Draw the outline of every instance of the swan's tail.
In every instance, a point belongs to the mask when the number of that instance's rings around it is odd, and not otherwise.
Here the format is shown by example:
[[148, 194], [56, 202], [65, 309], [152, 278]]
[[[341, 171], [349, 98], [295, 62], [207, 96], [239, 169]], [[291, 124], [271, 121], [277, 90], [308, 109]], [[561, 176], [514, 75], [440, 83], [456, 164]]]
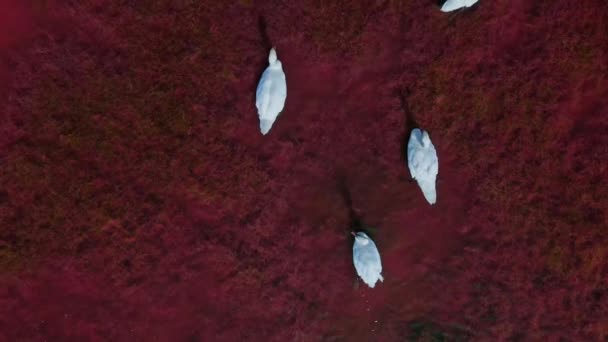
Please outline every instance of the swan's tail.
[[260, 130], [263, 135], [266, 135], [270, 130], [274, 122], [273, 120], [264, 119], [260, 119]]
[[418, 184], [422, 191], [425, 198], [428, 202], [428, 203], [432, 205], [436, 203], [436, 187], [435, 182], [433, 179], [432, 181], [426, 180], [417, 180]]

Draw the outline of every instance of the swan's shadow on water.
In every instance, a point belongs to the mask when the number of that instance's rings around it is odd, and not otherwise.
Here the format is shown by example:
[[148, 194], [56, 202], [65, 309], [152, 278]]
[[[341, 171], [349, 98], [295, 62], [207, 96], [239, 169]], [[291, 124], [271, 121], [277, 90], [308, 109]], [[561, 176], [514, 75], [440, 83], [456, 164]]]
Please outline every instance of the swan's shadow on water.
[[271, 47], [272, 49], [272, 45], [269, 37], [267, 33], [267, 27], [265, 18], [261, 15], [259, 15], [258, 18], [258, 28], [260, 35], [262, 39], [262, 42], [266, 50], [270, 50]]
[[411, 110], [409, 106], [408, 99], [410, 95], [410, 91], [409, 88], [400, 88], [396, 90], [396, 94], [400, 101], [400, 105], [404, 115], [404, 124], [403, 133], [399, 142], [400, 146], [401, 156], [400, 156], [403, 163], [407, 166], [407, 147], [409, 140], [410, 135], [412, 130], [416, 128], [420, 128], [418, 123], [417, 123]]
[[252, 92], [252, 103], [255, 103], [256, 99], [257, 86], [260, 78], [265, 70], [268, 66], [268, 59], [267, 57], [271, 48], [273, 47], [267, 33], [267, 27], [265, 18], [261, 14], [258, 17], [258, 23], [257, 27], [262, 41], [262, 46], [264, 47], [264, 51], [260, 53], [266, 57], [257, 65], [255, 69], [257, 73], [257, 77], [254, 84], [252, 85], [255, 90]]
[[[337, 188], [348, 210], [349, 221], [347, 230], [346, 231], [350, 236], [351, 232], [363, 232], [367, 234], [373, 240], [376, 229], [366, 226], [360, 216], [353, 207], [352, 196], [347, 184], [346, 177], [340, 172], [337, 177]], [[351, 241], [349, 238], [349, 244]]]

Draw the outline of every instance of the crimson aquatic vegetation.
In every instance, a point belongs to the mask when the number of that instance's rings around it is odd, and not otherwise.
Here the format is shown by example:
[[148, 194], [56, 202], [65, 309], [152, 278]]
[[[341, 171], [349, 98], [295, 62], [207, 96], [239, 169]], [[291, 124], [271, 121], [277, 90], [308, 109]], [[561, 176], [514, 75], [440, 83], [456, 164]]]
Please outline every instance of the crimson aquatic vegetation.
[[360, 48], [359, 39], [375, 9], [373, 2], [369, 1], [360, 1], [356, 2], [346, 1], [340, 1], [328, 2], [316, 1], [308, 1], [309, 5], [304, 7], [304, 19], [306, 23], [306, 27], [310, 29], [307, 33], [320, 49], [325, 52], [331, 52], [340, 54], [347, 53], [357, 53]]
[[[383, 2], [121, 1], [88, 0], [75, 2], [37, 2], [38, 19], [26, 40], [1, 54], [8, 67], [2, 110], [0, 156], [0, 340], [55, 339], [267, 340], [372, 339], [546, 339], [596, 340], [605, 338], [606, 282], [607, 154], [606, 7], [594, 2], [484, 2], [472, 10], [445, 17], [432, 2], [392, 1]], [[258, 134], [253, 94], [267, 58], [268, 43], [276, 44], [288, 76], [290, 98], [285, 107], [285, 120], [264, 140]], [[439, 157], [445, 162], [437, 181], [440, 201], [433, 207], [424, 204], [403, 160], [403, 138], [415, 123], [430, 131]], [[381, 246], [384, 282], [373, 291], [358, 285], [351, 261], [350, 217], [353, 212], [375, 228], [374, 239]], [[264, 21], [268, 39], [262, 38], [258, 23]], [[348, 204], [341, 196], [344, 186], [351, 192]]]

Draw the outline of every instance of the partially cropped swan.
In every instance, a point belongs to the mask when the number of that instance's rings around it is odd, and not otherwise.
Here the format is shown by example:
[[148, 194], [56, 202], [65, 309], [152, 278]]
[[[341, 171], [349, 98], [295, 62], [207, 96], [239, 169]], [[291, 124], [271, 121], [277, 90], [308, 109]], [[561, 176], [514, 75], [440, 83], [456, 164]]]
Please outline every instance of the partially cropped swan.
[[361, 278], [370, 288], [374, 288], [376, 283], [378, 280], [382, 282], [384, 280], [381, 274], [382, 270], [380, 255], [374, 242], [363, 232], [352, 232], [352, 234], [355, 238], [353, 249], [353, 261], [357, 273]]
[[270, 130], [277, 117], [283, 109], [287, 95], [286, 80], [281, 61], [278, 60], [275, 48], [271, 48], [268, 59], [269, 65], [263, 73], [259, 82], [256, 92], [256, 105], [258, 112], [260, 123], [260, 131], [265, 136]]
[[441, 10], [443, 12], [449, 12], [457, 10], [463, 8], [472, 7], [476, 2], [477, 4], [478, 0], [448, 0], [442, 5]]
[[436, 179], [438, 172], [438, 158], [435, 148], [430, 139], [428, 132], [416, 128], [412, 130], [408, 144], [407, 153], [408, 165], [411, 175], [417, 182], [423, 193], [426, 200], [431, 204], [436, 204]]

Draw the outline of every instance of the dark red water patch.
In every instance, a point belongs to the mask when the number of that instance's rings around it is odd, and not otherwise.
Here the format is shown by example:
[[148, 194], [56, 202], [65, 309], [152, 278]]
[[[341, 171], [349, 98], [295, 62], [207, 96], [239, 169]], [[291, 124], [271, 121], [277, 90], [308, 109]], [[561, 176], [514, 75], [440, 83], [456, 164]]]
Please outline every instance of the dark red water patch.
[[[6, 104], [3, 108], [0, 186], [0, 302], [0, 332], [5, 340], [305, 340], [414, 340], [605, 339], [605, 250], [607, 151], [606, 9], [599, 3], [484, 2], [471, 10], [445, 15], [431, 2], [252, 2], [138, 2], [86, 1], [75, 3], [39, 2], [31, 11], [24, 7], [4, 23], [23, 35], [5, 35], [0, 42], [8, 59]], [[253, 91], [266, 62], [269, 45], [275, 45], [287, 75], [288, 95], [285, 109], [267, 136], [259, 134]], [[407, 172], [403, 144], [414, 125], [428, 130], [439, 153], [438, 204], [430, 207]], [[352, 215], [359, 217], [375, 240], [383, 257], [385, 281], [372, 290], [357, 280], [352, 263]], [[45, 19], [25, 25], [31, 13], [41, 13]]]
[[31, 5], [20, 1], [8, 0], [2, 0], [0, 3], [0, 9], [2, 14], [0, 14], [0, 22], [2, 22], [2, 34], [0, 34], [0, 49], [7, 49], [23, 41], [30, 34], [33, 27], [33, 15]]
[[[34, 16], [29, 5], [21, 1], [3, 0], [0, 3], [0, 27], [1, 31], [0, 36], [0, 100], [4, 102], [7, 95], [8, 85], [10, 81], [8, 75], [9, 71], [15, 67], [14, 62], [10, 59], [11, 50], [18, 45], [21, 45], [30, 38], [33, 27]], [[4, 136], [8, 135], [5, 132]]]

